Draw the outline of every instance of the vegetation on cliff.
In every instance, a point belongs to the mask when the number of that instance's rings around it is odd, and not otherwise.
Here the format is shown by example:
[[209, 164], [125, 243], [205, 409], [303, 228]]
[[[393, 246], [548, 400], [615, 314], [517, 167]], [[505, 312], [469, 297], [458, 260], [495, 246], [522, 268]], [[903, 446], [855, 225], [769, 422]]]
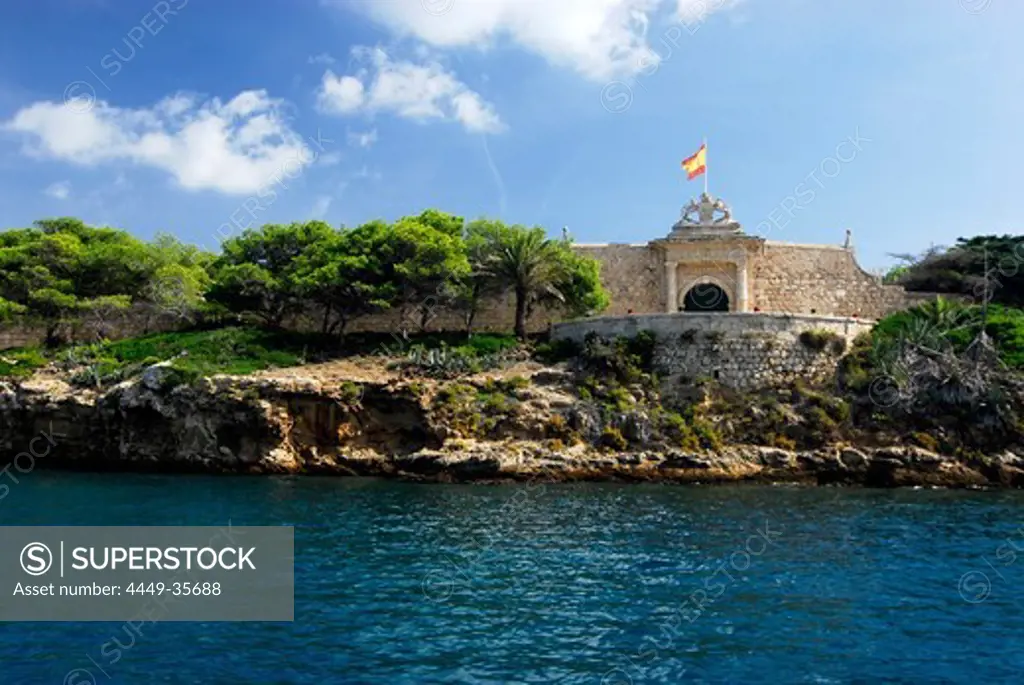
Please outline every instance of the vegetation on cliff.
[[469, 333], [484, 297], [511, 294], [515, 303], [515, 332], [524, 339], [529, 317], [541, 306], [572, 316], [601, 311], [609, 302], [600, 285], [598, 261], [575, 254], [569, 241], [548, 238], [544, 230], [488, 220], [470, 221], [432, 209], [391, 223], [376, 221], [353, 228], [334, 228], [321, 221], [262, 226], [225, 241], [221, 255], [210, 254], [163, 234], [148, 243], [116, 229], [91, 227], [71, 218], [38, 221], [34, 227], [0, 232], [0, 322], [24, 322], [45, 327], [47, 346], [54, 347], [72, 338], [77, 325], [89, 320], [101, 340], [119, 317], [128, 314], [144, 329], [242, 323], [280, 329], [289, 324], [343, 337], [350, 323], [359, 317], [388, 310], [398, 310], [402, 337], [424, 329], [442, 311], [459, 312]]
[[911, 291], [937, 292], [962, 296], [978, 302], [987, 299], [994, 303], [1017, 307], [1024, 307], [1024, 236], [1006, 235], [987, 235], [959, 239], [951, 248], [933, 247], [919, 255], [907, 254], [892, 255], [904, 262], [889, 271], [884, 278], [886, 282], [899, 284]]
[[77, 386], [103, 388], [141, 374], [146, 367], [165, 362], [180, 372], [182, 380], [217, 374], [240, 375], [268, 369], [290, 367], [356, 356], [375, 356], [382, 367], [388, 365], [422, 375], [440, 378], [454, 378], [500, 365], [518, 345], [517, 340], [510, 335], [474, 334], [468, 337], [457, 333], [416, 335], [400, 346], [393, 336], [386, 334], [358, 334], [348, 336], [343, 344], [334, 336], [277, 329], [230, 326], [219, 328], [155, 333], [140, 337], [48, 348], [28, 348], [0, 351], [0, 380], [27, 378], [48, 366]]
[[[646, 449], [716, 450], [727, 444], [750, 444], [789, 449], [816, 449], [832, 444], [914, 444], [952, 454], [989, 453], [1022, 443], [1024, 430], [1024, 311], [997, 305], [982, 308], [940, 300], [882, 319], [871, 333], [860, 337], [841, 359], [834, 382], [814, 388], [802, 383], [739, 394], [704, 378], [666, 394], [654, 360], [655, 338], [648, 332], [609, 341], [592, 334], [583, 345], [562, 342], [521, 345], [512, 335], [411, 334], [407, 340], [384, 335], [351, 334], [342, 343], [335, 335], [295, 333], [279, 329], [234, 327], [155, 334], [139, 338], [54, 349], [13, 350], [0, 354], [0, 377], [25, 377], [47, 365], [81, 387], [107, 388], [163, 361], [178, 373], [173, 377], [178, 383], [217, 373], [237, 374], [351, 357], [367, 358], [369, 365], [415, 383], [425, 378], [445, 385], [433, 403], [461, 434], [494, 439], [513, 423], [522, 388], [500, 383], [487, 387], [466, 380], [482, 372], [495, 372], [531, 360], [566, 370], [576, 402], [546, 419], [545, 437], [562, 445], [584, 443], [611, 450]], [[835, 344], [832, 337], [813, 332], [794, 343], [823, 349]]]

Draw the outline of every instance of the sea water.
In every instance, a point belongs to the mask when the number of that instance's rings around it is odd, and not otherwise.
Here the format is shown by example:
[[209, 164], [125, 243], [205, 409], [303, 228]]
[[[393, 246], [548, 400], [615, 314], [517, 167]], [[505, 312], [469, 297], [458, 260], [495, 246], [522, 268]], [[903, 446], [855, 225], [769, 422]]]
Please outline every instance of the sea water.
[[367, 479], [280, 477], [219, 477], [34, 472], [22, 477], [0, 503], [0, 514], [7, 525], [287, 525], [295, 527], [295, 621], [291, 623], [152, 623], [133, 631], [123, 623], [8, 623], [0, 626], [0, 682], [21, 683], [520, 683], [967, 683], [1024, 682], [1024, 493], [1005, 491], [876, 490], [755, 486], [689, 486], [600, 484], [426, 485]]

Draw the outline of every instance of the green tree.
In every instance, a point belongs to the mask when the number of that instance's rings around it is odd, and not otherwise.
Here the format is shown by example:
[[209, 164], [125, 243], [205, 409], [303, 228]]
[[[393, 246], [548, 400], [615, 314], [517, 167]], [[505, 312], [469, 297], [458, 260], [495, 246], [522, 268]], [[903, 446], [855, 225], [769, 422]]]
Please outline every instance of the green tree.
[[528, 319], [538, 304], [559, 306], [577, 315], [598, 311], [607, 305], [607, 297], [599, 281], [599, 265], [595, 260], [573, 253], [571, 245], [568, 241], [550, 239], [542, 227], [508, 226], [499, 221], [480, 220], [470, 224], [468, 232], [484, 243], [480, 269], [488, 278], [514, 293], [515, 301], [515, 333], [521, 340], [526, 338]]
[[48, 287], [32, 291], [28, 298], [28, 307], [29, 313], [38, 317], [45, 326], [45, 344], [49, 346], [55, 346], [61, 342], [59, 332], [62, 327], [68, 324], [72, 315], [77, 312], [79, 304], [78, 298], [57, 288]]
[[166, 236], [159, 236], [150, 244], [118, 229], [88, 226], [79, 219], [64, 217], [37, 221], [31, 228], [0, 232], [0, 297], [18, 307], [7, 307], [7, 317], [22, 316], [42, 324], [46, 329], [49, 344], [59, 343], [65, 329], [69, 331], [84, 320], [95, 323], [101, 336], [110, 328], [112, 318], [133, 309], [144, 308], [156, 283], [175, 275], [189, 281], [194, 292], [206, 288], [205, 266], [213, 256]]
[[988, 299], [995, 303], [1024, 307], [1024, 236], [1006, 235], [987, 235], [960, 239], [950, 249], [932, 248], [921, 255], [894, 255], [907, 262], [907, 270], [900, 278], [900, 284], [912, 291], [925, 291], [963, 295], [976, 302]]
[[25, 313], [27, 309], [24, 305], [1, 298], [0, 299], [0, 322], [8, 322]]
[[454, 233], [454, 226], [438, 228], [415, 217], [406, 217], [394, 223], [381, 235], [378, 247], [384, 279], [394, 286], [394, 304], [400, 311], [402, 336], [406, 336], [411, 313], [416, 312], [419, 328], [424, 330], [438, 307], [447, 306], [454, 293], [454, 285], [469, 274], [470, 267], [461, 231]]
[[379, 248], [389, 227], [382, 222], [374, 221], [352, 229], [341, 229], [326, 240], [311, 245], [298, 261], [296, 272], [297, 283], [306, 297], [323, 309], [321, 328], [322, 333], [338, 332], [344, 338], [348, 324], [358, 317], [387, 309], [395, 296], [395, 287], [384, 278]]
[[309, 248], [332, 238], [333, 229], [321, 220], [286, 225], [268, 224], [258, 229], [250, 229], [223, 244], [223, 254], [215, 266], [215, 276], [208, 295], [209, 299], [239, 313], [252, 313], [270, 327], [280, 327], [285, 316], [303, 308], [305, 292], [297, 277], [300, 258]]
[[453, 294], [451, 302], [452, 308], [461, 314], [467, 338], [472, 335], [474, 322], [482, 306], [488, 299], [502, 294], [506, 288], [500, 280], [491, 276], [487, 269], [489, 249], [490, 244], [484, 232], [478, 229], [483, 225], [477, 222], [466, 227], [465, 242], [470, 271], [466, 276], [456, 282], [451, 283]]

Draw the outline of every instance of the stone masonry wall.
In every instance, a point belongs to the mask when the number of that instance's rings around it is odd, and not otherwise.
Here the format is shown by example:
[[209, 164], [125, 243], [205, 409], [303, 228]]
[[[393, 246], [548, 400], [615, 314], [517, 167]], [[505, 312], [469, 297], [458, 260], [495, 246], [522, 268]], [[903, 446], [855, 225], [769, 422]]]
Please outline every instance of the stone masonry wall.
[[664, 311], [664, 261], [656, 250], [651, 249], [647, 244], [609, 244], [605, 245], [575, 245], [577, 252], [601, 261], [601, 281], [611, 300], [609, 307], [603, 314], [611, 316], [624, 315], [630, 308], [636, 313], [659, 313]]
[[702, 377], [714, 379], [728, 387], [744, 390], [775, 386], [801, 379], [812, 382], [827, 380], [834, 373], [839, 354], [828, 345], [823, 351], [813, 349], [800, 340], [801, 333], [808, 331], [827, 331], [841, 338], [847, 348], [857, 335], [870, 330], [871, 324], [849, 318], [768, 314], [684, 314], [601, 317], [555, 324], [552, 331], [553, 338], [582, 342], [591, 331], [605, 338], [632, 337], [641, 331], [652, 331], [656, 339], [654, 362], [663, 380], [663, 390], [670, 394]]
[[878, 278], [866, 272], [856, 263], [853, 251], [841, 247], [786, 244], [770, 242], [764, 244], [763, 252], [754, 259], [750, 267], [749, 284], [751, 292], [751, 307], [758, 306], [762, 311], [801, 314], [809, 314], [813, 308], [819, 314], [879, 319], [890, 313], [934, 297], [923, 293], [906, 293], [901, 286], [883, 285]]

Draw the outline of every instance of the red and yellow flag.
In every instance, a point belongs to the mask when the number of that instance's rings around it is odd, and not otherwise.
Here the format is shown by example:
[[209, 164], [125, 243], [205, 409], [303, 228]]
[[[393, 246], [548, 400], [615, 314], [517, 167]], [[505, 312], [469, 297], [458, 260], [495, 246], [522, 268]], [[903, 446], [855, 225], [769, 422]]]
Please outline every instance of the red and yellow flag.
[[706, 173], [706, 145], [702, 145], [696, 153], [682, 161], [682, 167], [687, 171], [689, 181], [700, 175]]

